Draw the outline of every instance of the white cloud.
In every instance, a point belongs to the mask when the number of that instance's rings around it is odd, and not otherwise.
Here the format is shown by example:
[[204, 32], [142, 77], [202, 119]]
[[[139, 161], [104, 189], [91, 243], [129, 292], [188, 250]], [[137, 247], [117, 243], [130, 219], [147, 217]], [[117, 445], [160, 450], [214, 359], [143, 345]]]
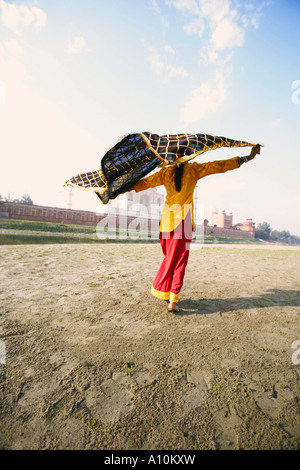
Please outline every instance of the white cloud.
[[191, 12], [195, 13], [199, 12], [199, 10], [197, 2], [194, 0], [166, 0], [167, 5], [172, 6], [180, 10], [193, 11]]
[[[164, 82], [167, 78], [182, 77], [188, 77], [188, 72], [184, 67], [180, 66], [176, 67], [171, 64], [166, 62], [166, 58], [155, 48], [148, 42], [142, 39], [141, 41], [143, 45], [147, 50], [148, 54], [148, 60], [150, 64], [151, 71], [157, 76], [161, 78]], [[171, 46], [165, 46], [165, 51], [170, 54], [175, 52]]]
[[230, 48], [237, 46], [242, 46], [244, 41], [244, 37], [245, 33], [235, 22], [233, 18], [228, 17], [223, 19], [222, 21], [217, 24], [213, 31], [211, 39], [213, 45], [215, 49], [219, 51], [229, 47]]
[[173, 55], [175, 54], [175, 52], [171, 45], [168, 44], [164, 46], [164, 49], [166, 53]]
[[80, 53], [89, 51], [89, 50], [86, 46], [86, 42], [84, 38], [81, 36], [75, 36], [71, 42], [69, 42], [66, 52], [69, 54], [80, 54]]
[[232, 8], [229, 0], [214, 0], [209, 2], [204, 0], [202, 2], [201, 14], [205, 19], [209, 31], [209, 35], [206, 43], [200, 50], [200, 56], [206, 55], [211, 62], [215, 62], [219, 57], [220, 53], [226, 49], [232, 50], [236, 47], [240, 47], [243, 45], [245, 37], [245, 27], [237, 8]]
[[153, 11], [157, 16], [161, 15], [161, 12], [158, 4], [156, 0], [149, 0], [149, 3]]
[[203, 35], [205, 28], [205, 24], [202, 18], [203, 17], [198, 16], [200, 17], [196, 17], [196, 19], [191, 22], [183, 27], [184, 31], [189, 35], [197, 35], [201, 38]]
[[177, 76], [182, 77], [186, 77], [188, 76], [188, 72], [182, 67], [175, 67], [169, 64], [168, 63], [165, 67], [168, 77], [173, 78]]
[[198, 0], [198, 2], [191, 0], [166, 0], [167, 4], [174, 7], [180, 11], [184, 12], [186, 19], [192, 16], [192, 20], [186, 23], [183, 27], [184, 31], [190, 35], [197, 35], [205, 41], [200, 50], [200, 57], [206, 56], [211, 62], [215, 62], [219, 57], [220, 53], [226, 49], [233, 49], [243, 45], [247, 28], [251, 27], [258, 28], [263, 4], [257, 7], [251, 4], [242, 5], [228, 0]]
[[199, 62], [202, 67], [210, 65], [211, 80], [207, 79], [199, 86], [193, 89], [181, 113], [182, 121], [188, 124], [202, 118], [208, 113], [217, 111], [227, 98], [228, 82], [232, 72], [232, 59], [235, 48], [242, 47], [244, 43], [246, 33], [249, 28], [258, 28], [262, 9], [266, 2], [262, 2], [258, 7], [254, 2], [244, 3], [233, 0], [165, 0], [167, 5], [176, 9], [182, 13], [184, 22], [183, 29], [186, 34], [198, 36], [199, 42]]
[[160, 75], [162, 74], [164, 69], [164, 65], [161, 54], [148, 42], [143, 39], [141, 41], [143, 46], [147, 49], [148, 55], [148, 60], [150, 64], [151, 71], [156, 75]]
[[3, 25], [18, 34], [24, 29], [30, 26], [34, 27], [36, 31], [40, 31], [46, 24], [47, 15], [43, 10], [35, 6], [17, 5], [17, 4], [5, 2], [4, 0], [0, 0], [0, 6], [1, 14], [0, 18]]
[[257, 5], [252, 4], [254, 3], [245, 4], [246, 14], [241, 17], [241, 21], [242, 20], [245, 27], [253, 26], [256, 30], [258, 28], [260, 23], [260, 19], [263, 15], [262, 11], [263, 11], [264, 8], [272, 3], [271, 1], [267, 0], [263, 1], [263, 0]]
[[200, 87], [194, 89], [186, 105], [182, 110], [181, 115], [182, 121], [186, 124], [190, 124], [200, 119], [208, 113], [216, 111], [227, 98], [227, 94], [225, 81], [225, 77], [218, 72], [215, 76], [213, 82], [206, 82], [200, 85]]
[[160, 20], [162, 24], [163, 28], [163, 34], [167, 34], [166, 33], [169, 27], [168, 21], [167, 20], [163, 14], [157, 0], [148, 0], [149, 5], [153, 12]]

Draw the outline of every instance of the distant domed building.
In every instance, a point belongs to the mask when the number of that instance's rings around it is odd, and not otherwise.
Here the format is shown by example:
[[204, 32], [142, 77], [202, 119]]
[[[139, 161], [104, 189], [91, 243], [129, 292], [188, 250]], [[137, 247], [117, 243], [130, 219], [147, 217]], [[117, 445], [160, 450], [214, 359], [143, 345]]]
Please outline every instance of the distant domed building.
[[228, 229], [232, 229], [255, 233], [255, 224], [251, 218], [247, 218], [244, 224], [233, 225], [233, 213], [226, 214], [226, 210], [222, 210], [220, 214], [216, 208], [211, 211], [205, 213], [205, 218], [203, 222], [204, 226], [209, 227], [223, 228]]
[[[161, 212], [164, 202], [165, 198], [165, 194], [164, 189], [152, 188], [137, 193], [133, 190], [119, 195], [116, 199], [110, 201], [107, 206], [118, 210], [121, 215], [124, 214], [135, 216], [139, 216], [147, 218], [151, 216], [151, 218], [158, 219], [160, 218]], [[103, 209], [106, 206], [102, 206]]]

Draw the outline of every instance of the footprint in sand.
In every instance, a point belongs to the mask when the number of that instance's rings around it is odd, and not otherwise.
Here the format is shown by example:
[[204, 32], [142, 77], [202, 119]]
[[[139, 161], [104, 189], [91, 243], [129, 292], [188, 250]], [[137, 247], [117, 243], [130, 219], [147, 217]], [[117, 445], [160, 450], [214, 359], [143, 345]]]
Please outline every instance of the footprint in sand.
[[98, 387], [90, 387], [86, 396], [86, 404], [89, 409], [93, 419], [99, 420], [107, 423], [115, 421], [123, 414], [129, 413], [134, 407], [133, 401], [134, 395], [133, 391], [131, 390], [133, 383], [143, 386], [148, 383], [149, 378], [149, 374], [147, 370], [142, 369], [142, 370], [135, 372], [133, 376], [125, 375], [124, 372], [114, 372], [111, 377], [111, 378], [105, 381]]
[[191, 367], [186, 370], [186, 376], [187, 382], [192, 384], [195, 386], [183, 393], [184, 406], [183, 409], [183, 414], [187, 414], [192, 408], [200, 406], [205, 400], [208, 392], [211, 387], [211, 381], [213, 377], [212, 373], [208, 371]]
[[242, 419], [238, 416], [233, 408], [225, 408], [218, 411], [214, 415], [214, 421], [216, 426], [214, 439], [217, 447], [217, 449], [226, 450], [233, 450], [238, 448], [238, 433], [241, 422], [242, 424]]
[[121, 414], [127, 413], [131, 410], [132, 406], [133, 393], [128, 389], [130, 385], [130, 377], [126, 377], [121, 371], [120, 373], [114, 373], [111, 378], [103, 382], [100, 387], [90, 387], [86, 396], [86, 404], [89, 409], [91, 414], [94, 419], [108, 423], [118, 419]]

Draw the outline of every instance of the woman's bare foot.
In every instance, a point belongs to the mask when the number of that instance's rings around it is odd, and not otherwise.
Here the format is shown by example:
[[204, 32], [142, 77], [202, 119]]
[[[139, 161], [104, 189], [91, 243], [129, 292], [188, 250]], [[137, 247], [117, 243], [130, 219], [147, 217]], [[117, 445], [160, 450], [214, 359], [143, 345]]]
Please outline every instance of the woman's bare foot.
[[176, 302], [170, 302], [168, 306], [168, 311], [171, 311], [180, 312], [180, 308], [178, 307]]

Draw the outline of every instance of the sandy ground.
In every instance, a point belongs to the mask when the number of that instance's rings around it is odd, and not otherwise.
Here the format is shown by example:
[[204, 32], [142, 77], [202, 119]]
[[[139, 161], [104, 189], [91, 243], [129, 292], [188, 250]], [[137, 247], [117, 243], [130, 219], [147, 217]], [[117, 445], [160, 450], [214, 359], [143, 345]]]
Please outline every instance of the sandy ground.
[[215, 247], [191, 250], [180, 302], [182, 313], [175, 315], [167, 312], [167, 304], [151, 296], [150, 287], [163, 256], [159, 245], [107, 245], [1, 246], [0, 299], [0, 359], [0, 445], [1, 449], [132, 449], [162, 450], [229, 449], [300, 449], [299, 377], [300, 373], [300, 250], [280, 247]]

